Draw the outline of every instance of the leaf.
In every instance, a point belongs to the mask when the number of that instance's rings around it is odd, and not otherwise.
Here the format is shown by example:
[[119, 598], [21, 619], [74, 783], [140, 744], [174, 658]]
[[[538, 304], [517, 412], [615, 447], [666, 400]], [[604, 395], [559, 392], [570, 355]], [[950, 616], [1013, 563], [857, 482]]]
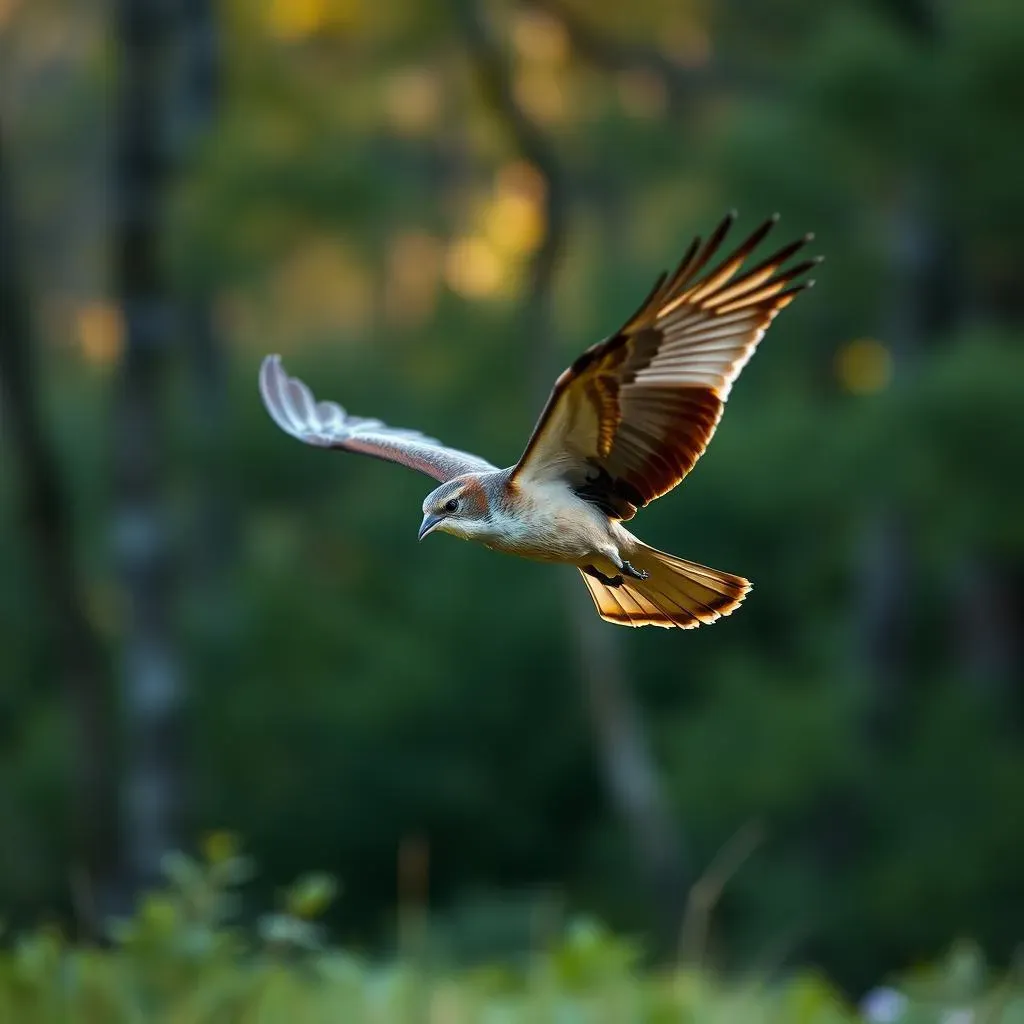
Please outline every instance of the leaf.
[[288, 913], [300, 919], [312, 919], [321, 915], [335, 898], [338, 888], [336, 880], [326, 873], [312, 873], [299, 878], [288, 891], [286, 905]]

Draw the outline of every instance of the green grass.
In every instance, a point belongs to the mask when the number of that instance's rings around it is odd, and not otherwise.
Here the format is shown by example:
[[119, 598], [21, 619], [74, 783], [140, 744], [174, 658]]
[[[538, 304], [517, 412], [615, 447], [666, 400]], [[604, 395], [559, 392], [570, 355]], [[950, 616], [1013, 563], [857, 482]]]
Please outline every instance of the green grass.
[[[421, 1024], [620, 1024], [839, 1024], [862, 1019], [826, 980], [810, 972], [780, 978], [723, 978], [687, 965], [661, 970], [643, 969], [638, 947], [591, 922], [576, 922], [518, 963], [457, 970], [429, 966], [412, 955], [389, 962], [368, 962], [327, 945], [315, 921], [334, 896], [333, 880], [318, 874], [301, 879], [286, 894], [281, 911], [262, 917], [250, 932], [233, 925], [240, 887], [252, 869], [224, 836], [214, 836], [201, 862], [177, 854], [166, 859], [167, 886], [142, 898], [132, 919], [111, 923], [111, 942], [103, 948], [72, 946], [53, 928], [11, 940], [0, 956], [0, 1024], [133, 1024], [152, 1021], [161, 1024], [327, 1024], [331, 1022]], [[973, 947], [958, 947], [945, 962], [906, 979], [887, 995], [902, 1024], [1024, 1024], [1024, 986], [989, 974]]]

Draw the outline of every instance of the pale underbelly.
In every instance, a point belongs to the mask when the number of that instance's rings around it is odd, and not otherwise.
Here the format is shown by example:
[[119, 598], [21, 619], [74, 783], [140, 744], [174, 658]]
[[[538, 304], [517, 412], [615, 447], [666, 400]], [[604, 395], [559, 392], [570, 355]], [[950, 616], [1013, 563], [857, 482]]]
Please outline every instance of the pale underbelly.
[[526, 535], [489, 539], [485, 542], [488, 547], [534, 561], [550, 563], [565, 563], [582, 567], [592, 565], [604, 571], [614, 572], [616, 567], [608, 555], [609, 550], [618, 551], [620, 538], [615, 537], [609, 528], [609, 524], [584, 524], [575, 523], [567, 525], [556, 524], [553, 528], [531, 531]]
[[536, 539], [520, 542], [508, 542], [504, 541], [486, 542], [488, 548], [531, 560], [545, 562], [557, 562], [575, 564], [583, 564], [594, 555], [592, 546], [581, 543], [568, 543], [558, 538], [540, 540]]

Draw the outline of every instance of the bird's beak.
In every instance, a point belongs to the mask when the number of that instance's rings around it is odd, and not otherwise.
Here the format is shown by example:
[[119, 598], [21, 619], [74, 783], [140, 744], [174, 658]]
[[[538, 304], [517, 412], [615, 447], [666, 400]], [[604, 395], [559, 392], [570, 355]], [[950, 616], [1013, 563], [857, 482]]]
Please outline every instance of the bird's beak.
[[418, 533], [418, 540], [421, 541], [439, 525], [445, 518], [443, 515], [439, 515], [427, 513], [424, 517]]

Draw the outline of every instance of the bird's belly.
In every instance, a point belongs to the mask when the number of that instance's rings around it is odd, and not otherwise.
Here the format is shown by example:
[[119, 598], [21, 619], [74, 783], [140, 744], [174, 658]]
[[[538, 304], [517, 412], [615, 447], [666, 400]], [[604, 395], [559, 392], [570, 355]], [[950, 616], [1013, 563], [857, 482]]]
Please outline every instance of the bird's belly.
[[546, 562], [568, 562], [575, 563], [588, 555], [588, 548], [582, 545], [567, 542], [565, 538], [557, 536], [534, 536], [513, 542], [503, 540], [487, 543], [488, 547], [531, 560]]
[[516, 523], [501, 531], [499, 536], [488, 538], [486, 543], [490, 547], [533, 560], [545, 562], [568, 562], [574, 564], [585, 564], [592, 559], [595, 552], [608, 545], [608, 524], [606, 519], [589, 506], [578, 503], [584, 507], [554, 505], [545, 507], [535, 505], [516, 517]]

